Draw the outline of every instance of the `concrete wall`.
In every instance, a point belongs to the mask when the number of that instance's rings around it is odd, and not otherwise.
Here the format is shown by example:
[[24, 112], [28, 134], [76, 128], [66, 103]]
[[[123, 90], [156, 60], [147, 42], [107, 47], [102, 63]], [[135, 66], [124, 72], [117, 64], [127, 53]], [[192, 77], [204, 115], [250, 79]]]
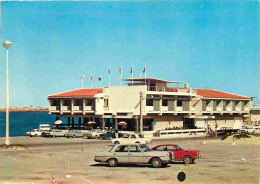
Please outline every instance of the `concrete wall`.
[[[115, 87], [109, 87], [104, 94], [105, 95], [103, 96], [108, 95], [109, 103], [109, 112], [114, 112], [112, 113], [121, 112], [130, 112], [134, 114], [132, 115], [140, 115], [140, 91], [144, 91], [143, 92], [147, 89], [146, 88], [145, 86], [117, 86]], [[145, 98], [143, 101], [143, 108], [145, 108]], [[145, 96], [145, 95], [146, 94], [142, 95]]]
[[168, 128], [178, 127], [182, 127], [183, 125], [183, 120], [181, 116], [178, 116], [174, 117], [170, 117], [166, 118], [168, 117], [155, 118], [154, 121], [154, 131], [160, 130]]

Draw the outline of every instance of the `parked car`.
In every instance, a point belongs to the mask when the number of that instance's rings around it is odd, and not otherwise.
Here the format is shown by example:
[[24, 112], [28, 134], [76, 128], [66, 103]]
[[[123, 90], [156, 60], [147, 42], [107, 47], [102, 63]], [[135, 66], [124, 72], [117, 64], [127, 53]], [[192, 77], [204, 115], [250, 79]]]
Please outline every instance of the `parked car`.
[[121, 137], [117, 137], [112, 139], [112, 143], [115, 144], [133, 144], [137, 143], [144, 144], [151, 143], [151, 139], [146, 138], [145, 139], [143, 135], [139, 134], [125, 134]]
[[50, 130], [42, 133], [43, 138], [44, 137], [64, 137], [65, 133], [69, 132], [67, 131], [69, 130], [54, 129], [52, 129]]
[[99, 135], [100, 140], [101, 139], [109, 139], [116, 138], [116, 133], [112, 131], [109, 131], [107, 132]]
[[43, 131], [38, 129], [33, 129], [29, 132], [26, 132], [26, 136], [35, 137], [41, 136], [41, 135]]
[[156, 168], [165, 167], [168, 165], [167, 164], [171, 163], [173, 158], [173, 153], [171, 152], [151, 151], [151, 150], [147, 145], [143, 144], [116, 144], [110, 151], [102, 152], [95, 155], [94, 161], [99, 162], [104, 162], [108, 163], [108, 165], [112, 167], [116, 167], [119, 164], [151, 164], [153, 168], [154, 167]]
[[256, 130], [254, 126], [250, 125], [244, 125], [246, 126], [242, 126], [242, 128], [240, 130], [241, 133], [244, 133], [253, 134], [255, 131]]
[[70, 130], [66, 133], [65, 134], [64, 136], [68, 138], [73, 137], [71, 138], [79, 137], [83, 137], [83, 132], [80, 130]]
[[94, 129], [89, 132], [84, 134], [83, 136], [87, 138], [99, 138], [100, 135], [104, 133], [106, 133], [106, 131], [104, 130]]
[[161, 145], [158, 145], [150, 149], [158, 151], [164, 151], [169, 152], [169, 151], [174, 153], [174, 161], [183, 161], [185, 163], [189, 164], [194, 163], [195, 159], [199, 159], [200, 157], [200, 151], [198, 150], [185, 150], [176, 144], [165, 144]]

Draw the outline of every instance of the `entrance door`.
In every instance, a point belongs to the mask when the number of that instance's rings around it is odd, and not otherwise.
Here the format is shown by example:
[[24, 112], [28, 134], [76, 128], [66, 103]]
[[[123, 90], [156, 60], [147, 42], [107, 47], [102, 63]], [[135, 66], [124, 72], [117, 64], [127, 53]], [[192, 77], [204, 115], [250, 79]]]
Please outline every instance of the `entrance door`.
[[234, 124], [233, 129], [241, 129], [242, 127], [242, 121], [241, 117], [234, 117]]
[[184, 118], [183, 123], [183, 127], [186, 129], [194, 129], [195, 127], [194, 119], [190, 118]]

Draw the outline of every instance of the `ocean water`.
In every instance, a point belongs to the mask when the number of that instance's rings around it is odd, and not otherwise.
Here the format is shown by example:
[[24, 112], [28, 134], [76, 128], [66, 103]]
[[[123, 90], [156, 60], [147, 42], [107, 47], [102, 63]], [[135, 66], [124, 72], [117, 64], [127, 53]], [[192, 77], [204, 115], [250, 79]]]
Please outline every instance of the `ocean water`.
[[[56, 120], [55, 115], [48, 114], [48, 112], [10, 112], [9, 115], [9, 136], [25, 136], [26, 132], [32, 130], [30, 129], [35, 129], [39, 128], [39, 124], [53, 124]], [[0, 137], [4, 137], [5, 136], [6, 126], [6, 113], [4, 112], [0, 112]]]

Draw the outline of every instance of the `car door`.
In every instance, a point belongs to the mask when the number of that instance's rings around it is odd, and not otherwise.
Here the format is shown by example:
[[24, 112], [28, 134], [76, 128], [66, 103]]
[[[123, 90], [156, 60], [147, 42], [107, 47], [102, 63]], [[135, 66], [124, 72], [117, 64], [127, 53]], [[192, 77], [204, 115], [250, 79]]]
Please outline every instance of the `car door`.
[[126, 145], [120, 145], [115, 151], [113, 155], [113, 157], [117, 158], [118, 159], [118, 163], [128, 163], [128, 147], [130, 146]]
[[176, 146], [172, 145], [167, 145], [167, 151], [170, 151], [174, 153], [174, 159], [177, 160], [182, 159], [181, 154], [181, 152]]
[[130, 163], [143, 163], [143, 152], [141, 152], [141, 151], [137, 145], [131, 145], [129, 146], [128, 161]]

